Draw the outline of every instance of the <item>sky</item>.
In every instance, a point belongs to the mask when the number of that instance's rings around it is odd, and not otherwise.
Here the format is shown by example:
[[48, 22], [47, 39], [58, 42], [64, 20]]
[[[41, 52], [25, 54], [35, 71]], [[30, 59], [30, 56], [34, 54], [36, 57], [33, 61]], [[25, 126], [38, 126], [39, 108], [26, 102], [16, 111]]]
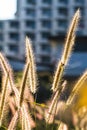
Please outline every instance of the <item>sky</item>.
[[16, 0], [0, 0], [0, 20], [5, 19], [9, 19], [14, 18], [14, 14], [16, 11]]

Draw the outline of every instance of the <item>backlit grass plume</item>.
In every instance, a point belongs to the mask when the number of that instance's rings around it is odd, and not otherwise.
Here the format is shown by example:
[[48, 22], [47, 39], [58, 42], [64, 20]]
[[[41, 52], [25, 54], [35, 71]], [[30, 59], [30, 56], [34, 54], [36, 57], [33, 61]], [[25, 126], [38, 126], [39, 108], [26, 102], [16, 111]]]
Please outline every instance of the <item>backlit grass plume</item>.
[[15, 114], [11, 120], [11, 121], [8, 127], [8, 130], [15, 130], [17, 125], [20, 112], [20, 110], [18, 111], [16, 111]]
[[7, 60], [4, 55], [0, 52], [0, 64], [3, 70], [1, 71], [5, 71], [4, 72], [6, 75], [9, 69], [10, 72], [12, 72], [12, 70], [10, 66], [7, 61]]
[[62, 91], [63, 91], [66, 86], [66, 82], [65, 84], [66, 81], [64, 81], [64, 83], [62, 85], [60, 90], [58, 92], [57, 90], [53, 98], [49, 107], [48, 113], [46, 114], [46, 118], [45, 118], [47, 123], [50, 123], [51, 122], [52, 124], [54, 116], [55, 115], [57, 111], [57, 106], [59, 105], [57, 105]]
[[25, 88], [26, 87], [26, 83], [29, 69], [29, 63], [27, 63], [25, 67], [25, 68], [22, 81], [20, 93], [19, 106], [21, 106], [23, 101]]
[[17, 89], [14, 84], [13, 73], [12, 69], [4, 55], [1, 53], [0, 54], [0, 62], [2, 70], [6, 76], [8, 73], [8, 81], [10, 85], [9, 84], [9, 89], [10, 91], [14, 91], [15, 97], [16, 95], [16, 101], [18, 105], [19, 93]]
[[22, 111], [24, 116], [23, 119], [24, 117], [24, 122], [25, 130], [31, 130], [31, 125], [29, 119], [28, 113], [25, 106], [23, 104]]
[[5, 101], [7, 96], [6, 92], [7, 94], [8, 81], [8, 72], [5, 79], [4, 77], [5, 82], [3, 88], [2, 95], [1, 95], [0, 108], [0, 127], [2, 124], [3, 113], [5, 102], [7, 101]]
[[36, 89], [37, 83], [37, 79], [36, 72], [36, 68], [34, 58], [34, 54], [32, 49], [32, 45], [30, 44], [32, 44], [30, 39], [27, 37], [26, 38], [26, 55], [27, 61], [30, 65], [29, 70], [29, 79], [28, 77], [29, 81], [29, 85], [31, 86], [29, 86], [32, 93], [36, 93], [37, 87]]
[[57, 94], [55, 94], [51, 103], [49, 107], [48, 111], [45, 116], [45, 119], [47, 123], [52, 123], [53, 121], [54, 116], [56, 112], [56, 109], [58, 101], [57, 98], [58, 100], [58, 92], [55, 93]]
[[73, 18], [70, 26], [68, 31], [66, 40], [64, 49], [61, 60], [60, 60], [55, 74], [53, 83], [52, 90], [54, 91], [58, 89], [60, 89], [60, 84], [61, 78], [63, 74], [64, 69], [70, 56], [72, 48], [74, 44], [75, 40], [75, 32], [79, 21], [80, 15], [79, 9], [75, 14]]

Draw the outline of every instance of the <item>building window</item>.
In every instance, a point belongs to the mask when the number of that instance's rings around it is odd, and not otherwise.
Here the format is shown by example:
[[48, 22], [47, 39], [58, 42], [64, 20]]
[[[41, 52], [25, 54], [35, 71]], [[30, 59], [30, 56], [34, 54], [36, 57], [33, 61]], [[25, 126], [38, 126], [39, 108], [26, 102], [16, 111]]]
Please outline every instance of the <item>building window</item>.
[[36, 36], [35, 33], [27, 32], [26, 31], [25, 36], [28, 36], [31, 40], [35, 40]]
[[42, 8], [42, 16], [45, 15], [43, 16], [48, 16], [48, 17], [52, 16], [52, 12], [51, 9], [46, 8]]
[[61, 31], [59, 30], [58, 29], [57, 34], [65, 36], [66, 34], [66, 29], [65, 31]]
[[52, 24], [50, 20], [43, 20], [42, 22], [41, 20], [42, 27], [49, 28], [53, 27], [52, 26]]
[[36, 0], [26, 0], [28, 4], [34, 4], [32, 5], [36, 4]]
[[50, 45], [45, 44], [41, 44], [41, 50], [43, 51], [50, 52], [51, 48], [50, 49]]
[[48, 56], [41, 56], [41, 62], [47, 63], [50, 64], [50, 57]]
[[19, 22], [17, 21], [10, 21], [10, 23], [9, 23], [11, 28], [19, 28]]
[[26, 15], [28, 15], [34, 17], [35, 17], [36, 13], [34, 9], [26, 9]]
[[9, 38], [12, 40], [17, 40], [18, 42], [19, 38], [19, 34], [17, 33], [9, 33]]
[[17, 53], [19, 50], [18, 46], [16, 45], [8, 45], [10, 51]]
[[69, 0], [58, 0], [58, 2], [65, 4], [67, 4]]
[[46, 32], [42, 32], [41, 35], [43, 39], [47, 39], [50, 35], [50, 33]]
[[59, 20], [58, 21], [58, 26], [61, 27], [67, 28], [67, 20], [61, 20], [63, 19]]
[[4, 34], [0, 33], [0, 41], [3, 41], [3, 35]]
[[26, 21], [25, 25], [26, 23], [26, 27], [28, 27], [34, 29], [35, 29], [35, 23], [36, 25], [35, 21]]
[[84, 2], [84, 0], [75, 0], [76, 3], [80, 3], [83, 4]]
[[87, 52], [87, 44], [85, 42], [84, 44], [84, 40], [83, 42], [77, 42], [75, 43], [74, 52]]
[[4, 22], [0, 21], [0, 29], [3, 29], [4, 25]]
[[68, 15], [68, 11], [67, 8], [62, 7], [64, 8], [60, 8], [59, 7], [58, 12], [60, 15], [66, 15], [64, 16]]
[[42, 0], [42, 2], [48, 4], [52, 4], [52, 0]]
[[1, 44], [0, 47], [0, 51], [3, 51], [3, 48]]

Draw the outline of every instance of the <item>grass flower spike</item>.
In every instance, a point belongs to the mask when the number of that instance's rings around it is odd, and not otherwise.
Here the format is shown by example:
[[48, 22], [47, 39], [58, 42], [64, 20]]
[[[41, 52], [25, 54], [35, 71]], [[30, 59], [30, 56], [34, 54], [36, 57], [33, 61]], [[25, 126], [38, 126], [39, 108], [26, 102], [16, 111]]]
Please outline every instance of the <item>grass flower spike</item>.
[[[18, 105], [18, 103], [19, 93], [17, 89], [14, 84], [13, 73], [11, 66], [9, 65], [7, 60], [3, 54], [1, 52], [0, 55], [0, 62], [2, 70], [6, 76], [8, 74], [8, 78], [10, 86], [9, 84], [9, 90], [12, 91], [13, 90], [16, 97], [16, 101]], [[8, 72], [9, 72], [10, 73], [8, 73]]]
[[52, 90], [55, 91], [58, 89], [60, 89], [60, 84], [61, 80], [64, 70], [65, 67], [70, 56], [72, 48], [74, 44], [75, 39], [75, 35], [76, 27], [77, 27], [80, 16], [80, 14], [79, 9], [75, 14], [72, 20], [70, 27], [68, 31], [66, 40], [64, 49], [61, 60], [60, 60], [55, 74], [53, 83]]
[[29, 63], [27, 63], [27, 65], [25, 67], [24, 73], [23, 77], [22, 82], [20, 93], [20, 95], [19, 106], [21, 106], [23, 101], [24, 93], [24, 92], [26, 85], [27, 78], [29, 67]]
[[4, 86], [3, 87], [2, 95], [1, 95], [0, 108], [0, 127], [2, 124], [3, 113], [5, 102], [7, 96], [6, 92], [7, 93], [8, 80], [8, 73], [7, 73]]
[[34, 58], [34, 54], [32, 48], [31, 42], [29, 38], [27, 36], [26, 38], [26, 53], [27, 63], [28, 61], [30, 65], [29, 72], [29, 81], [30, 89], [32, 93], [36, 93], [36, 92], [37, 88], [36, 90], [37, 82], [36, 70]]

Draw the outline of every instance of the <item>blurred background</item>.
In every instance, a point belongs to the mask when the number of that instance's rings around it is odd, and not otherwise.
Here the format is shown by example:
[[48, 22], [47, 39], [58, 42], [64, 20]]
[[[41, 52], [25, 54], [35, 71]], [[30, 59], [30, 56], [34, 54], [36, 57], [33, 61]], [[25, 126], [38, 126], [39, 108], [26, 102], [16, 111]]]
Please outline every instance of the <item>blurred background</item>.
[[42, 94], [40, 95], [44, 97], [43, 91], [44, 89], [48, 90], [51, 86], [56, 66], [61, 56], [64, 44], [65, 39], [69, 25], [73, 15], [78, 8], [81, 10], [81, 17], [80, 21], [79, 26], [76, 33], [77, 35], [74, 48], [68, 64], [65, 70], [64, 77], [64, 81], [66, 78], [71, 85], [72, 87], [72, 83], [76, 81], [82, 73], [86, 70], [87, 66], [87, 0], [4, 0], [0, 0], [0, 51], [1, 51], [5, 54], [13, 68], [15, 72], [20, 72], [23, 70], [25, 62], [25, 47], [24, 45], [25, 41], [25, 37], [26, 35], [30, 37], [31, 38], [35, 56], [37, 69], [39, 80], [39, 84], [41, 87]]

